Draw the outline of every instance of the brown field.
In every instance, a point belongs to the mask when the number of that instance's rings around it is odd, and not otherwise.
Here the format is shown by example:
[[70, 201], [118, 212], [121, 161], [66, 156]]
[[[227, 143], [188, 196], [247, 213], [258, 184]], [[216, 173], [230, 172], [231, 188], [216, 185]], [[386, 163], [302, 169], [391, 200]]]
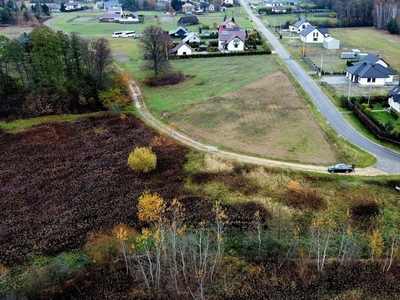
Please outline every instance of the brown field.
[[173, 122], [178, 128], [196, 139], [203, 140], [217, 146], [240, 152], [244, 152], [264, 157], [317, 164], [327, 164], [335, 162], [335, 152], [330, 145], [322, 129], [313, 116], [291, 81], [283, 72], [279, 71], [264, 77], [257, 81], [233, 92], [225, 94], [200, 105], [195, 105], [181, 112], [176, 113], [169, 121]]

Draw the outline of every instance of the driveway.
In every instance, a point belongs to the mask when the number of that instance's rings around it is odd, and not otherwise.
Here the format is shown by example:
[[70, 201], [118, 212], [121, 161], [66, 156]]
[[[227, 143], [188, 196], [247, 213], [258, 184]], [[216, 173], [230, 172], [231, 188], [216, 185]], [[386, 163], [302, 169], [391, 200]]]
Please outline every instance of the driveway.
[[322, 79], [325, 82], [332, 85], [339, 84], [347, 84], [347, 86], [350, 82], [350, 80], [345, 76], [323, 76]]

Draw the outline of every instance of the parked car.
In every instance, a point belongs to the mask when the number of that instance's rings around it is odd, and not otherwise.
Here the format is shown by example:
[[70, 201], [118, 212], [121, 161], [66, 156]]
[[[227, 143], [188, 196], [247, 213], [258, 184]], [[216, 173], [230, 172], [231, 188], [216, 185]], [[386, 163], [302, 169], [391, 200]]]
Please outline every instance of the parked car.
[[328, 167], [328, 172], [332, 173], [339, 172], [346, 173], [353, 172], [355, 169], [355, 165], [350, 165], [342, 163], [341, 163], [339, 164], [338, 164], [331, 166]]

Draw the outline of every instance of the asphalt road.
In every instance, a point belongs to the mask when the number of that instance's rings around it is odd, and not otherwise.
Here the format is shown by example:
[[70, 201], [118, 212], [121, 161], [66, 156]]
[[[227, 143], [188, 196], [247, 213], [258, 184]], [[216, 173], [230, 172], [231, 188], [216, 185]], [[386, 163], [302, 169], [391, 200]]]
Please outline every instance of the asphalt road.
[[377, 157], [377, 162], [374, 167], [388, 174], [400, 174], [400, 154], [389, 149], [383, 147], [371, 141], [360, 134], [349, 124], [345, 120], [336, 108], [323, 93], [316, 84], [290, 55], [281, 44], [274, 34], [267, 30], [263, 23], [255, 16], [250, 8], [245, 4], [243, 0], [240, 0], [241, 4], [258, 27], [260, 32], [267, 38], [279, 57], [280, 56], [311, 98], [328, 123], [335, 129], [338, 135]]

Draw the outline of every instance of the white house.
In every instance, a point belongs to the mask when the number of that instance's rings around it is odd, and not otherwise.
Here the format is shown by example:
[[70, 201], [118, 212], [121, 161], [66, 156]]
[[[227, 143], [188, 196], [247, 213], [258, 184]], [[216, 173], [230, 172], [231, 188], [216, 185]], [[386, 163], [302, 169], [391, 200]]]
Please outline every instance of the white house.
[[324, 33], [320, 31], [317, 27], [313, 26], [309, 25], [311, 26], [308, 26], [300, 32], [300, 40], [305, 43], [323, 43], [323, 41], [325, 37]]
[[292, 32], [299, 33], [308, 26], [312, 25], [311, 24], [306, 18], [302, 18], [293, 25], [291, 26], [289, 26], [289, 31]]
[[237, 30], [233, 31], [219, 31], [218, 36], [218, 45], [221, 52], [223, 52], [244, 51], [244, 47], [246, 39], [246, 32], [243, 30]]
[[363, 86], [383, 86], [389, 83], [393, 82], [394, 77], [396, 73], [378, 62], [374, 63], [368, 60], [363, 60], [355, 63], [354, 62], [352, 66], [345, 68], [346, 72], [346, 77], [350, 79], [351, 81]]
[[222, 0], [221, 6], [222, 5], [233, 5], [234, 4], [233, 0]]
[[400, 81], [399, 84], [396, 86], [390, 91], [387, 94], [389, 98], [388, 100], [389, 107], [395, 110], [399, 113], [400, 113]]
[[76, 1], [69, 1], [69, 2], [64, 4], [65, 10], [72, 10], [81, 8], [80, 2]]
[[210, 4], [208, 7], [208, 11], [213, 12], [215, 11], [215, 8], [213, 4]]
[[179, 44], [172, 49], [169, 50], [169, 53], [173, 55], [177, 55], [179, 56], [186, 55], [190, 55], [193, 53], [193, 49], [190, 46], [183, 42], [180, 42]]
[[191, 32], [181, 41], [185, 43], [190, 43], [195, 42], [199, 43], [201, 42], [201, 38], [199, 37], [197, 33], [193, 32]]

